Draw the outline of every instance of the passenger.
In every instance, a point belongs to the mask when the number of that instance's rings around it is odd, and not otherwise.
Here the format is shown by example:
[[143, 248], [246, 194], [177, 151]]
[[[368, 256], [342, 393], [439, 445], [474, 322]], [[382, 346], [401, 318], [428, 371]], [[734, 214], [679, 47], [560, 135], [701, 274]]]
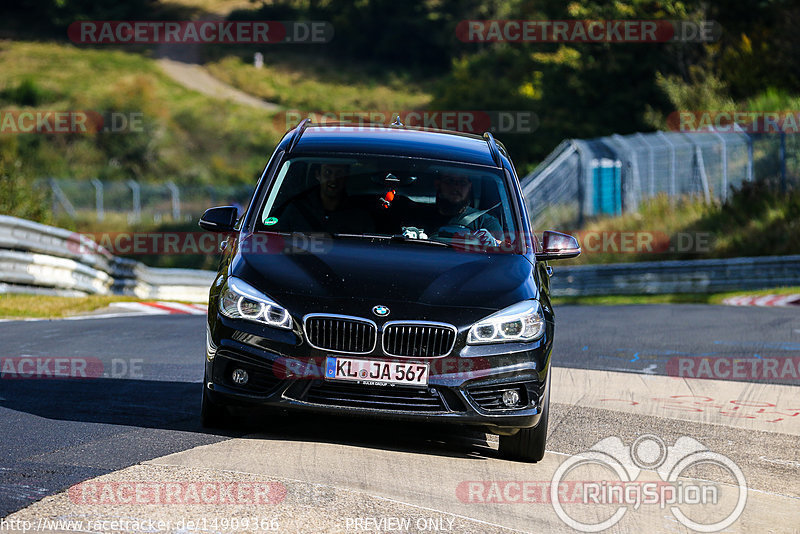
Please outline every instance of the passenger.
[[360, 234], [374, 232], [374, 223], [369, 213], [356, 203], [347, 193], [346, 187], [350, 172], [349, 164], [322, 164], [314, 175], [319, 184], [291, 201], [280, 218], [280, 229], [291, 232], [319, 232]]
[[434, 180], [434, 186], [436, 190], [436, 201], [434, 205], [423, 209], [418, 215], [417, 226], [422, 226], [429, 236], [443, 226], [466, 226], [482, 244], [495, 247], [502, 238], [503, 231], [499, 221], [493, 216], [486, 214], [478, 215], [481, 211], [469, 205], [472, 199], [472, 181], [465, 175], [454, 169], [444, 172]]

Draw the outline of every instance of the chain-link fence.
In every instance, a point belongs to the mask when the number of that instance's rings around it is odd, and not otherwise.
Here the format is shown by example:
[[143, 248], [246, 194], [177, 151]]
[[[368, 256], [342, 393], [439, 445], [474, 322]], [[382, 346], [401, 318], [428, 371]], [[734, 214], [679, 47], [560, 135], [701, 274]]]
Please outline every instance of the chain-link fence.
[[80, 218], [101, 221], [115, 217], [124, 217], [129, 223], [197, 220], [207, 208], [219, 205], [237, 205], [241, 211], [247, 207], [255, 185], [207, 186], [176, 185], [172, 182], [161, 184], [144, 184], [132, 180], [123, 182], [102, 182], [98, 180], [52, 179], [39, 181], [39, 186], [50, 189], [53, 213], [57, 216], [65, 215], [74, 219]]
[[747, 180], [763, 180], [782, 190], [800, 185], [800, 134], [769, 134], [724, 133], [712, 130], [692, 133], [657, 132], [645, 134], [617, 135], [587, 140], [565, 140], [530, 174], [522, 179], [522, 187], [533, 223], [538, 228], [577, 228], [589, 217], [619, 214], [636, 210], [641, 201], [659, 194], [672, 196], [699, 195], [707, 201], [726, 198], [732, 188]]
[[[766, 181], [783, 190], [800, 186], [800, 134], [754, 134], [708, 131], [692, 133], [655, 133], [611, 136], [586, 140], [573, 139], [562, 142], [533, 172], [522, 179], [522, 188], [535, 228], [578, 228], [590, 217], [619, 214], [636, 210], [642, 200], [661, 194], [673, 196], [698, 195], [706, 200], [726, 198], [732, 188], [748, 180]], [[129, 223], [196, 220], [208, 207], [229, 204], [247, 207], [254, 185], [223, 186], [209, 185], [144, 184], [135, 181], [103, 182], [98, 180], [46, 179], [38, 183], [51, 192], [54, 214], [102, 221], [109, 217], [125, 217]]]

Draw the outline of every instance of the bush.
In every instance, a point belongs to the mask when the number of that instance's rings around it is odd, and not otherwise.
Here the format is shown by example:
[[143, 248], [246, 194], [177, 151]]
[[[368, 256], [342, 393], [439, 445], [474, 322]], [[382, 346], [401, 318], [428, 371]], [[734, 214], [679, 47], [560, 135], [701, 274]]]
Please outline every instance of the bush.
[[14, 216], [44, 223], [50, 222], [51, 214], [48, 208], [48, 200], [45, 192], [35, 187], [31, 178], [27, 176], [22, 167], [21, 161], [18, 157], [16, 138], [0, 138], [0, 214]]
[[56, 97], [52, 92], [41, 88], [36, 82], [29, 78], [21, 80], [18, 85], [7, 88], [0, 92], [0, 99], [14, 105], [30, 107], [34, 107], [47, 102], [53, 101]]

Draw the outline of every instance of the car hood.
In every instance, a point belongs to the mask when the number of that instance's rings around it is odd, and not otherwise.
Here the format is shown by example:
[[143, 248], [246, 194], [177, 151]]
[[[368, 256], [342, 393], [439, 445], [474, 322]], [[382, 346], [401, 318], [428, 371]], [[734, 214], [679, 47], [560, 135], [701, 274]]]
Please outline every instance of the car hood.
[[289, 237], [269, 234], [266, 239], [276, 238], [269, 246], [253, 246], [254, 240], [265, 239], [264, 234], [251, 234], [242, 238], [231, 265], [230, 274], [242, 278], [279, 302], [292, 295], [307, 299], [352, 299], [372, 301], [376, 303], [401, 302], [438, 306], [490, 309], [496, 310], [522, 300], [539, 297], [531, 263], [522, 255], [505, 253], [489, 254], [421, 244], [391, 242], [384, 240], [337, 238], [317, 238], [302, 245], [287, 247]]

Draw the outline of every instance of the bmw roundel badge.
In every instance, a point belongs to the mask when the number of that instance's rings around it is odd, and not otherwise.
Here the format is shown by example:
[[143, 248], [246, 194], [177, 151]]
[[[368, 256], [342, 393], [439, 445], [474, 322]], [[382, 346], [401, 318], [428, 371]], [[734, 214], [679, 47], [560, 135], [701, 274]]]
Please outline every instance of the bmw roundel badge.
[[389, 315], [390, 311], [388, 307], [382, 305], [378, 305], [372, 308], [373, 313], [377, 316], [384, 317]]

